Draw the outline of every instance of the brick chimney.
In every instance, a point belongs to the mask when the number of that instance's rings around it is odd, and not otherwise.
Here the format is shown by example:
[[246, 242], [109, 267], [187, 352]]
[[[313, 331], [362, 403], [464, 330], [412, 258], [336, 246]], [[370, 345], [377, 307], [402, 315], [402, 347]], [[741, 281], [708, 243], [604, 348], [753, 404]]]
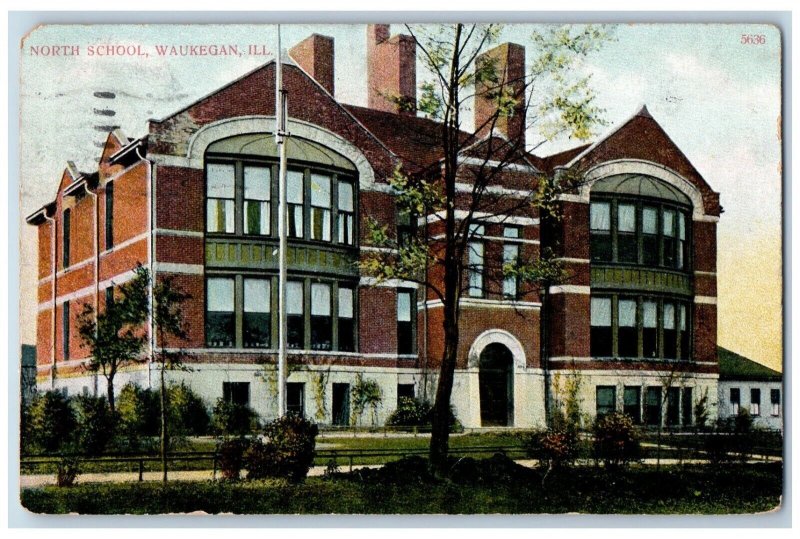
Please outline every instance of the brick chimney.
[[317, 34], [313, 34], [308, 37], [290, 49], [289, 54], [294, 61], [332, 95], [334, 94], [334, 41], [332, 37]]
[[[475, 112], [475, 130], [481, 136], [488, 136], [491, 130], [511, 140], [520, 139], [522, 149], [525, 143], [525, 47], [512, 43], [505, 43], [481, 54], [476, 60], [476, 65], [481, 66], [488, 62], [493, 62], [497, 78], [496, 82], [485, 81], [476, 83]], [[497, 97], [504, 86], [510, 90], [511, 94], [518, 102], [512, 115], [503, 115], [495, 117], [497, 110]]]
[[367, 26], [367, 62], [368, 108], [409, 115], [416, 115], [416, 43], [410, 35], [398, 35], [390, 37], [388, 24], [372, 24]]

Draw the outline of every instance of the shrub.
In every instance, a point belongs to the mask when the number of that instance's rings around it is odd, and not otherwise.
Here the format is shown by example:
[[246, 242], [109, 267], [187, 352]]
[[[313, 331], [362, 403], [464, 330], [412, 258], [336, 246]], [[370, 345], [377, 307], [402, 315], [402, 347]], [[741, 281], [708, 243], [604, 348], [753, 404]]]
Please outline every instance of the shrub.
[[391, 413], [387, 420], [387, 425], [394, 426], [424, 426], [430, 424], [431, 416], [431, 406], [427, 401], [423, 401], [419, 399], [407, 397], [400, 397], [397, 409]]
[[119, 431], [127, 440], [131, 450], [139, 450], [141, 443], [141, 437], [158, 436], [160, 427], [159, 419], [160, 415], [160, 406], [157, 392], [150, 389], [144, 389], [134, 384], [129, 383], [123, 387], [116, 402], [116, 408], [119, 418]]
[[56, 391], [49, 391], [34, 398], [30, 408], [30, 439], [33, 446], [37, 449], [52, 452], [60, 450], [73, 440], [76, 424], [74, 412], [67, 397]]
[[73, 486], [79, 473], [79, 460], [75, 457], [63, 457], [58, 461], [56, 481], [58, 487], [69, 487]]
[[78, 396], [74, 401], [78, 430], [78, 446], [82, 453], [90, 455], [97, 455], [102, 454], [113, 437], [116, 424], [115, 416], [111, 411], [107, 400], [105, 396], [96, 397], [92, 396]]
[[260, 479], [270, 477], [285, 478], [292, 482], [302, 481], [306, 476], [313, 462], [314, 457], [315, 439], [318, 433], [318, 426], [295, 414], [288, 414], [266, 425], [264, 433], [267, 441], [253, 443], [245, 455], [245, 465], [248, 471], [248, 479]]
[[194, 436], [204, 435], [208, 433], [210, 418], [207, 408], [203, 400], [186, 384], [182, 383], [177, 385], [170, 386], [169, 393], [170, 428], [172, 433], [177, 435]]
[[615, 412], [597, 417], [594, 424], [594, 453], [596, 458], [604, 463], [606, 468], [616, 468], [627, 465], [632, 462], [640, 459], [641, 452], [639, 436], [630, 417], [622, 413]]
[[243, 456], [248, 446], [248, 441], [241, 439], [233, 439], [222, 442], [218, 447], [218, 460], [221, 474], [223, 479], [228, 480], [239, 480], [244, 461]]
[[532, 433], [524, 443], [528, 456], [539, 460], [539, 465], [550, 470], [566, 467], [572, 465], [578, 453], [579, 445], [579, 439], [576, 431], [556, 428], [544, 430]]
[[248, 406], [235, 403], [219, 398], [214, 408], [211, 421], [214, 432], [219, 435], [227, 437], [230, 436], [242, 436], [253, 433], [258, 427], [257, 414]]

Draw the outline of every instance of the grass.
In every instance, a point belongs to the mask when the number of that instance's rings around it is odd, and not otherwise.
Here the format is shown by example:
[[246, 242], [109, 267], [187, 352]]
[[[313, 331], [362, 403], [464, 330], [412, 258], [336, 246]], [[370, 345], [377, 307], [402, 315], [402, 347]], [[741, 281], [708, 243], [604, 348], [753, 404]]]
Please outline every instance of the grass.
[[519, 514], [530, 513], [708, 514], [753, 513], [771, 510], [780, 504], [782, 473], [781, 464], [751, 464], [715, 469], [711, 467], [666, 467], [659, 473], [651, 467], [637, 467], [613, 474], [597, 468], [578, 468], [550, 474], [543, 488], [538, 472], [522, 474], [513, 480], [465, 485], [447, 481], [431, 484], [393, 484], [359, 481], [357, 475], [337, 477], [333, 479], [310, 478], [298, 486], [274, 481], [242, 482], [174, 482], [163, 486], [159, 483], [80, 484], [70, 488], [46, 487], [21, 490], [21, 500], [24, 507], [38, 513], [127, 514], [150, 514], [194, 512], [252, 514], [348, 514], [460, 514], [493, 513]]

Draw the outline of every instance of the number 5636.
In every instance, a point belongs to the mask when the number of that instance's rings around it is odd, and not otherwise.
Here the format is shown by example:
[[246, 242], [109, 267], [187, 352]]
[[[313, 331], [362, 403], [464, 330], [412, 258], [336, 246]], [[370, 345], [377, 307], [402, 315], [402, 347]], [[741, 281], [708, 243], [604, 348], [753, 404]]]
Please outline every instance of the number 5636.
[[765, 35], [759, 35], [741, 34], [741, 44], [750, 45], [762, 45], [766, 43]]

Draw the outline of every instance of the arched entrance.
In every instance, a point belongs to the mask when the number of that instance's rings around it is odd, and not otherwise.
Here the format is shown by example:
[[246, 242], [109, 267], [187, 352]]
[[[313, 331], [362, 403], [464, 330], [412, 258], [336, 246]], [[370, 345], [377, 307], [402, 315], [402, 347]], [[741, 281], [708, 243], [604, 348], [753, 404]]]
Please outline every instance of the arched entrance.
[[481, 426], [508, 426], [513, 424], [513, 356], [511, 351], [503, 344], [495, 342], [487, 345], [480, 354], [479, 361], [479, 383]]

